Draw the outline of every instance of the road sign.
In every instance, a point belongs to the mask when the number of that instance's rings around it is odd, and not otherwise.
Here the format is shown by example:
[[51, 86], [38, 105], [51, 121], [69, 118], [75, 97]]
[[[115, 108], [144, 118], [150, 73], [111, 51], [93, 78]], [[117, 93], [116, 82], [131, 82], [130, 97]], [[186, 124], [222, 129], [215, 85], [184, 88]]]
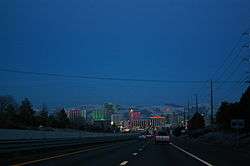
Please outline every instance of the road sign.
[[236, 129], [243, 129], [245, 126], [245, 120], [241, 119], [235, 119], [231, 120], [231, 128]]

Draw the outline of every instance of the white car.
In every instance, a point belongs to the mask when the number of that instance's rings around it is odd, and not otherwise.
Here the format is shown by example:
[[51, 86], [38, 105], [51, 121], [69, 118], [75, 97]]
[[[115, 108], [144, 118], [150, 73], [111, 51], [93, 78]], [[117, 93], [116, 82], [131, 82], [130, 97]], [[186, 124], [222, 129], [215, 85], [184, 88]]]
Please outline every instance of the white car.
[[169, 134], [166, 132], [158, 132], [156, 136], [155, 134], [155, 144], [162, 143], [168, 143], [166, 144], [170, 143], [170, 134]]

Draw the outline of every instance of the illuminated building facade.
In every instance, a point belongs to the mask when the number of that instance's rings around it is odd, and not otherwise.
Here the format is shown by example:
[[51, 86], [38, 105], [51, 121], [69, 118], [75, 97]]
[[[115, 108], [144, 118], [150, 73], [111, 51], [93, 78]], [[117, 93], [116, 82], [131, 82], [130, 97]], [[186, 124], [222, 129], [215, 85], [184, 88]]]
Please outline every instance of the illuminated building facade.
[[129, 122], [129, 125], [131, 129], [141, 129], [156, 128], [160, 128], [165, 126], [167, 121], [165, 117], [158, 116], [154, 116], [149, 118], [144, 119], [140, 119], [132, 121]]
[[132, 109], [130, 110], [129, 111], [129, 119], [131, 122], [134, 121], [139, 120], [141, 117], [141, 113], [137, 111], [135, 111]]
[[85, 120], [86, 120], [86, 110], [74, 109], [69, 110], [65, 111], [66, 114], [70, 121], [74, 122], [78, 122], [80, 123]]

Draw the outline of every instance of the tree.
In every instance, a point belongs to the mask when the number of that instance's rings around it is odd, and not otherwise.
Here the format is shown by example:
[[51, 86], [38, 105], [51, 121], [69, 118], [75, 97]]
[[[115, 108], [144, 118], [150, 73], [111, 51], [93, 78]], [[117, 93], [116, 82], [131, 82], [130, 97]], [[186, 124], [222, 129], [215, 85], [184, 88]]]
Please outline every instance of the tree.
[[41, 110], [43, 111], [39, 111], [37, 116], [36, 117], [36, 122], [37, 126], [48, 126], [49, 125], [48, 122], [49, 120], [48, 111], [47, 111]]
[[243, 116], [241, 107], [240, 103], [236, 102], [234, 103], [222, 102], [216, 115], [216, 122], [221, 128], [226, 129], [230, 129], [231, 121], [233, 119], [244, 119], [245, 117]]
[[17, 113], [16, 115], [17, 104], [13, 97], [8, 95], [6, 96], [0, 96], [0, 127], [3, 128], [14, 128], [18, 127], [17, 122]]
[[63, 128], [69, 127], [70, 123], [70, 122], [64, 109], [62, 109], [62, 110], [56, 113], [56, 120], [58, 124], [57, 123], [58, 126], [56, 127]]
[[5, 109], [0, 112], [0, 126], [3, 128], [17, 128], [18, 126], [17, 120], [17, 116], [15, 107], [11, 104], [8, 104], [5, 108]]
[[28, 126], [29, 127], [33, 126], [35, 121], [34, 114], [35, 113], [32, 108], [32, 106], [30, 102], [26, 97], [22, 102], [19, 108], [19, 117], [21, 122], [24, 126]]
[[5, 108], [10, 104], [15, 108], [17, 107], [17, 103], [16, 102], [12, 96], [7, 96], [9, 95], [5, 96], [0, 96], [0, 113], [2, 110], [3, 112]]
[[247, 126], [246, 126], [249, 131], [250, 129], [250, 88], [249, 86], [245, 92], [242, 96], [239, 103], [240, 103], [241, 117], [245, 119], [246, 123]]
[[49, 118], [47, 108], [47, 106], [43, 104], [42, 109], [43, 110], [39, 111], [37, 116], [36, 117], [36, 122], [40, 127], [40, 125], [43, 126], [48, 126], [49, 125], [48, 122], [49, 119], [47, 118]]
[[220, 127], [224, 128], [225, 129], [229, 129], [230, 127], [230, 122], [232, 118], [232, 114], [233, 110], [232, 108], [232, 104], [227, 102], [222, 102], [222, 103], [216, 115], [216, 123], [220, 125]]
[[48, 118], [48, 126], [56, 128], [58, 124], [54, 115], [50, 115]]
[[222, 102], [218, 112], [217, 112], [216, 116], [216, 120], [217, 124], [221, 126], [224, 129], [230, 129], [230, 124], [232, 119], [244, 119], [246, 122], [246, 129], [250, 130], [250, 87], [248, 87], [246, 91], [243, 94], [239, 102], [231, 103], [226, 102]]
[[200, 129], [205, 127], [205, 122], [204, 117], [199, 113], [197, 111], [189, 121], [188, 124], [188, 128], [191, 130]]

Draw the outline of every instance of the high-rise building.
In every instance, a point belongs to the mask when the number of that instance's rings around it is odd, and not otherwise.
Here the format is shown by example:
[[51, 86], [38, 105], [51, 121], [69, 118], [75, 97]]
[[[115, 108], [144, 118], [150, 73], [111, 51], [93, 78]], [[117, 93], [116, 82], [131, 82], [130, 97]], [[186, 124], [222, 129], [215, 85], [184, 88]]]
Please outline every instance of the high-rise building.
[[166, 127], [167, 125], [166, 121], [167, 122], [165, 117], [161, 116], [153, 116], [151, 117], [142, 119], [134, 120], [129, 122], [129, 127], [131, 130], [144, 129], [149, 129], [149, 128], [153, 129], [157, 128]]
[[108, 112], [102, 109], [99, 109], [92, 112], [92, 117], [93, 121], [109, 121], [111, 117], [110, 116]]
[[111, 125], [116, 125], [117, 126], [121, 125], [120, 122], [121, 124], [122, 116], [119, 114], [112, 114], [111, 117]]
[[67, 117], [71, 120], [69, 121], [81, 123], [82, 122], [85, 120], [86, 120], [86, 110], [75, 109], [71, 109], [66, 111], [65, 111], [67, 115]]
[[132, 109], [130, 109], [129, 112], [129, 120], [132, 121], [139, 120], [141, 117], [141, 113], [137, 111], [135, 111]]

